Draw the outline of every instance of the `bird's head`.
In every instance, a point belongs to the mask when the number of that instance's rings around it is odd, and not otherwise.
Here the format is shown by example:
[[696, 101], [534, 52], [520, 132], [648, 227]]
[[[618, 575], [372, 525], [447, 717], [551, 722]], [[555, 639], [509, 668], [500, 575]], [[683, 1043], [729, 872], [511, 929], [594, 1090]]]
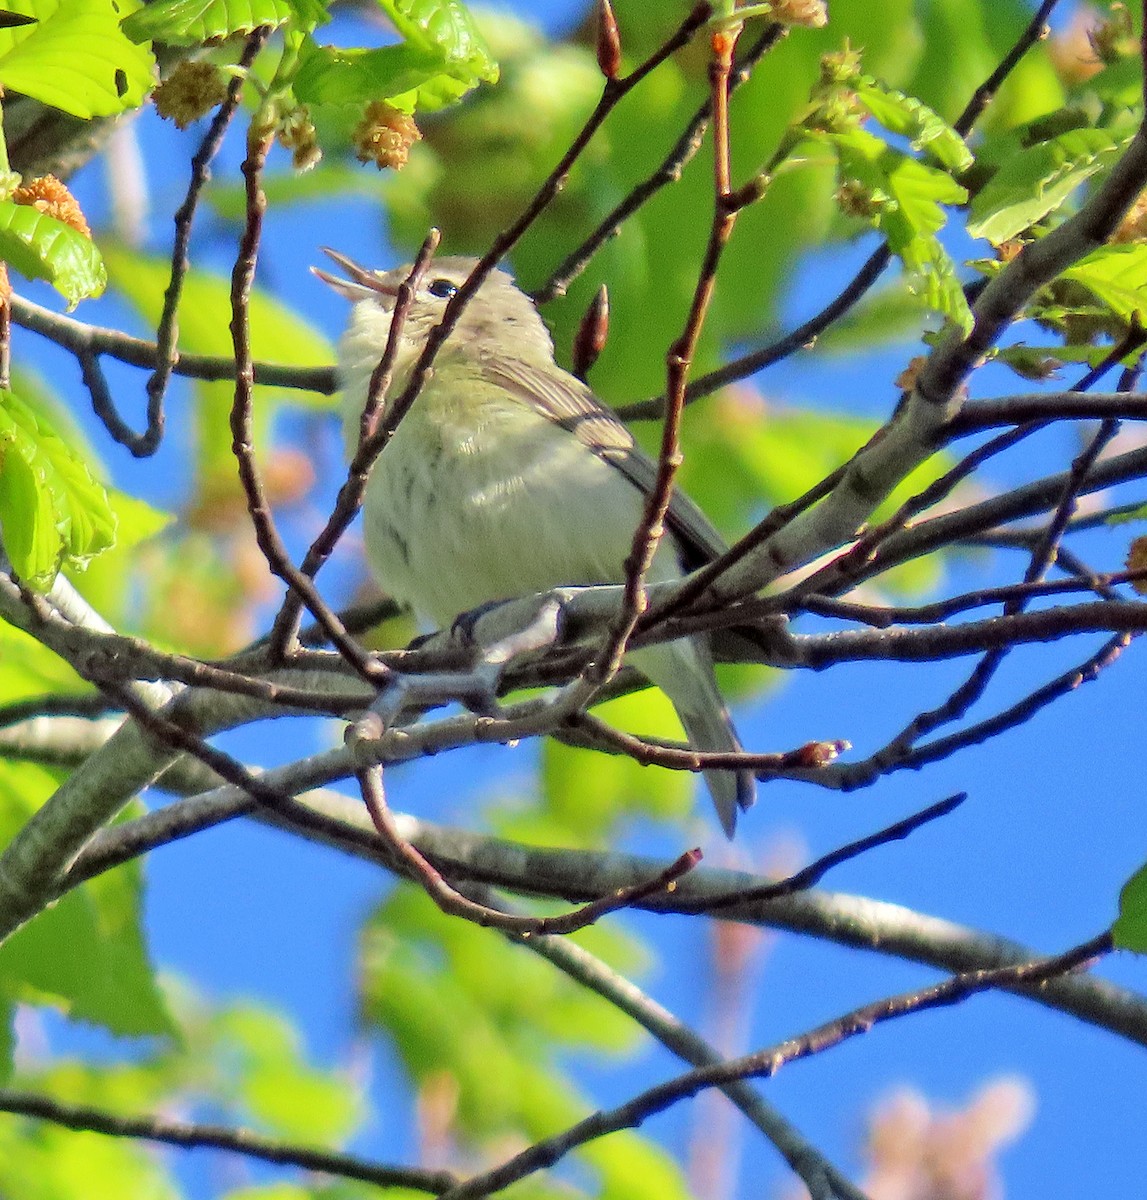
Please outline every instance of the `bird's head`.
[[[467, 301], [447, 342], [450, 353], [491, 354], [493, 350], [519, 357], [552, 356], [552, 340], [533, 303], [506, 272], [495, 268], [486, 276], [478, 290]], [[401, 287], [411, 274], [410, 264], [384, 272], [366, 269], [340, 253], [324, 248], [324, 252], [343, 270], [345, 278], [314, 267], [312, 272], [355, 305], [352, 322], [369, 339], [377, 340], [379, 355], [385, 344]], [[402, 338], [406, 348], [420, 348], [433, 328], [441, 323], [447, 307], [477, 266], [478, 259], [464, 256], [444, 256], [431, 261], [406, 312]]]

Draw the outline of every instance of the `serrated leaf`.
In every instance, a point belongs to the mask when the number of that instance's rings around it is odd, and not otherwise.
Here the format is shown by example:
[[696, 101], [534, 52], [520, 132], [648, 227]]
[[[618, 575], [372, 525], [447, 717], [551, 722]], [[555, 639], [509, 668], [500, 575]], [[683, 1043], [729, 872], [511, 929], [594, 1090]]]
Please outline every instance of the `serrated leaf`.
[[380, 5], [392, 20], [398, 32], [408, 44], [437, 54], [452, 75], [461, 81], [469, 77], [475, 82], [496, 82], [499, 69], [465, 5], [455, 0], [379, 0]]
[[857, 182], [872, 200], [872, 221], [885, 236], [891, 251], [904, 263], [909, 291], [965, 330], [971, 327], [971, 315], [953, 262], [935, 236], [948, 219], [943, 206], [962, 203], [967, 197], [967, 191], [946, 173], [903, 154], [864, 130], [854, 130], [828, 137], [838, 152], [840, 177]]
[[498, 68], [465, 7], [450, 0], [379, 0], [404, 40], [401, 44], [369, 50], [319, 46], [310, 38], [304, 42], [294, 83], [295, 94], [302, 102], [317, 104], [362, 104], [375, 99], [388, 99], [406, 111], [437, 109], [455, 101], [480, 82], [494, 82], [498, 77]]
[[1137, 317], [1142, 318], [1147, 312], [1147, 244], [1120, 244], [1101, 247], [1063, 272], [1060, 278], [1080, 283], [1091, 292], [1122, 320], [1128, 322]]
[[1016, 236], [1059, 207], [1076, 188], [1115, 160], [1130, 141], [1130, 137], [1116, 137], [1104, 129], [1078, 128], [1019, 151], [1009, 157], [972, 201], [968, 231], [973, 237], [983, 237], [996, 244]]
[[106, 286], [107, 278], [101, 255], [92, 240], [70, 226], [30, 206], [3, 199], [0, 203], [0, 261], [6, 262], [29, 279], [46, 279], [61, 293], [72, 308], [82, 298], [100, 295]]
[[140, 7], [139, 0], [5, 0], [6, 10], [36, 18], [35, 24], [0, 30], [0, 84], [81, 118], [113, 115], [139, 106], [154, 84], [154, 59], [150, 51], [131, 42], [120, 29], [121, 18]]
[[828, 139], [837, 151], [841, 178], [856, 181], [878, 200], [874, 210], [874, 221], [885, 235], [893, 252], [899, 254], [919, 237], [935, 234], [948, 221], [943, 206], [964, 203], [968, 192], [946, 173], [903, 154], [865, 130], [852, 130], [845, 133], [828, 135]]
[[0, 392], [0, 531], [12, 565], [24, 581], [34, 587], [48, 587], [63, 563], [82, 568], [91, 558], [114, 544], [117, 523], [106, 493], [84, 463], [27, 405], [10, 392]]
[[237, 34], [247, 34], [260, 27], [278, 28], [293, 19], [299, 27], [308, 30], [329, 20], [329, 15], [320, 0], [157, 0], [124, 20], [122, 24], [123, 33], [135, 43], [153, 41], [174, 45], [193, 45]]
[[953, 260], [936, 237], [921, 237], [914, 240], [901, 250], [900, 256], [905, 264], [907, 288], [929, 309], [939, 313], [952, 322], [965, 334], [971, 330], [974, 320]]
[[869, 77], [864, 77], [856, 82], [856, 95], [868, 112], [888, 131], [908, 138], [913, 148], [929, 155], [950, 171], [963, 172], [973, 164], [974, 157], [959, 134], [932, 109], [920, 101]]

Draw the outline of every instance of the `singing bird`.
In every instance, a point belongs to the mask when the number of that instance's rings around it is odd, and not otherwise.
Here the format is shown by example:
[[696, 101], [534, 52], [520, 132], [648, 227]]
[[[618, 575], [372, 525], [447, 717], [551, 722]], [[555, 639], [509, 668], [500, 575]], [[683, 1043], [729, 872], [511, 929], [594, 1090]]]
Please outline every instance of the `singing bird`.
[[[646, 494], [654, 484], [656, 465], [635, 443], [630, 432], [581, 381], [556, 365], [551, 337], [532, 301], [505, 272], [493, 269], [470, 300], [435, 358], [431, 374], [371, 473], [363, 500], [367, 559], [380, 584], [398, 601], [443, 628], [462, 612], [496, 601], [568, 586], [620, 584]], [[411, 272], [410, 265], [384, 272], [367, 270], [341, 254], [325, 251], [347, 276], [343, 278], [314, 267], [315, 273], [354, 305], [340, 345], [338, 366], [348, 446], [355, 448], [370, 379], [384, 352], [399, 289]], [[696, 635], [628, 653], [625, 659], [671, 699], [694, 750], [736, 752], [741, 748], [715, 681], [708, 639]], [[478, 261], [464, 256], [433, 259], [406, 314], [384, 405], [401, 394], [428, 336]], [[647, 577], [650, 582], [672, 581], [723, 553], [725, 546], [701, 510], [678, 490], [667, 513], [666, 530]], [[722, 828], [732, 838], [738, 812], [754, 802], [756, 781], [749, 770], [710, 769], [704, 773]]]

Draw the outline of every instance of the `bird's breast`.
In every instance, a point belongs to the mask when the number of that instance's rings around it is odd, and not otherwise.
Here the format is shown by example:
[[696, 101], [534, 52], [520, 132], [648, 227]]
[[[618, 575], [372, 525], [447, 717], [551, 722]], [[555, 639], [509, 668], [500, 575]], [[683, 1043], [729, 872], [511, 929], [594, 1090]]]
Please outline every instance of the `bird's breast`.
[[[642, 497], [632, 483], [569, 432], [501, 389], [477, 380], [455, 380], [441, 370], [423, 391], [374, 467], [365, 496], [364, 519], [367, 554], [382, 585], [396, 598], [442, 626], [460, 613], [488, 602], [565, 586], [619, 582], [641, 512]], [[650, 578], [667, 580], [680, 574], [673, 547], [668, 542], [660, 549]]]

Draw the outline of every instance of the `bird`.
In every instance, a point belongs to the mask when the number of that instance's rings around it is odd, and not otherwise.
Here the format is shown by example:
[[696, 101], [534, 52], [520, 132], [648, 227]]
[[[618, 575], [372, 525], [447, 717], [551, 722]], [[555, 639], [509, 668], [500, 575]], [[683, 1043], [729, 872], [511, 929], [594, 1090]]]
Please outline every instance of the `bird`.
[[[508, 273], [494, 267], [469, 299], [434, 360], [431, 373], [371, 471], [363, 498], [365, 552], [372, 572], [392, 598], [443, 629], [462, 614], [495, 602], [567, 586], [620, 584], [647, 494], [654, 485], [657, 465], [636, 444], [632, 434], [586, 384], [556, 364], [551, 336], [537, 308]], [[352, 304], [350, 319], [337, 347], [348, 457], [355, 452], [371, 377], [384, 354], [399, 290], [412, 273], [409, 265], [386, 271], [370, 270], [334, 250], [323, 248], [344, 276], [312, 266], [312, 271]], [[741, 752], [741, 746], [716, 682], [707, 635], [699, 634], [628, 652], [625, 660], [668, 696], [695, 751]], [[402, 393], [427, 339], [479, 261], [462, 255], [433, 258], [406, 312], [382, 409]], [[725, 545], [700, 508], [676, 489], [666, 515], [666, 529], [646, 577], [651, 584], [675, 580], [724, 553]], [[739, 813], [755, 800], [756, 779], [749, 769], [707, 769], [703, 774], [722, 828], [732, 839]]]

